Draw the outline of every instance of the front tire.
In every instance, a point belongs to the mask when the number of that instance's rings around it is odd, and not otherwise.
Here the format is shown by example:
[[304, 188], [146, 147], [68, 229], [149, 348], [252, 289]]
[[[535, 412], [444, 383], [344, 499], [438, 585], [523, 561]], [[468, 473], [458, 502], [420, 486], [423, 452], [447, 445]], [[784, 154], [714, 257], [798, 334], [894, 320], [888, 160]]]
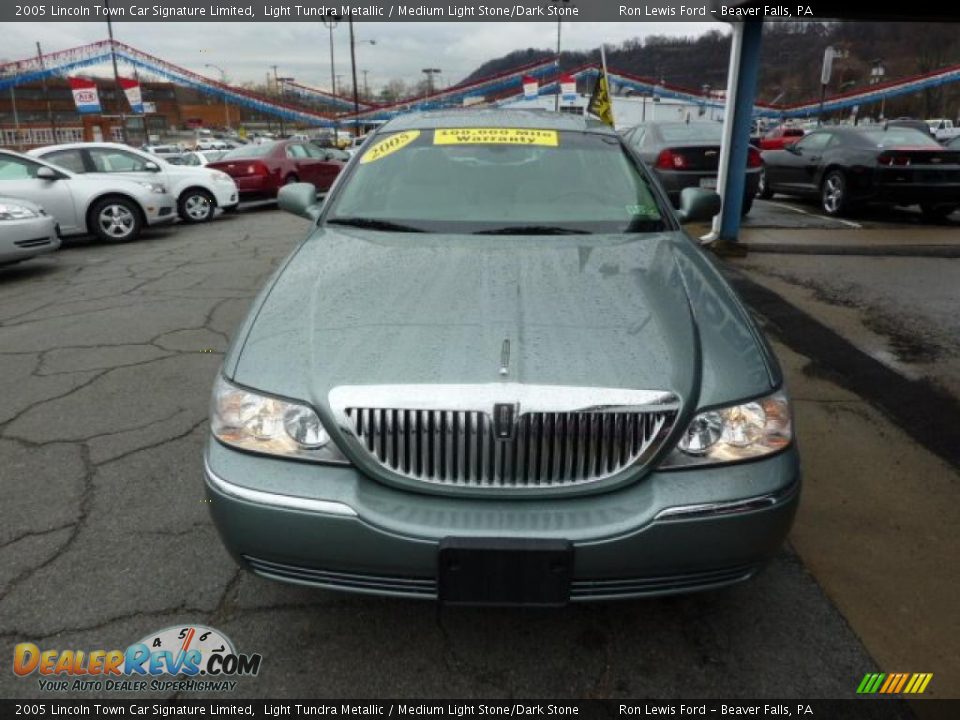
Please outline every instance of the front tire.
[[842, 171], [838, 170], [832, 170], [824, 177], [821, 187], [821, 207], [828, 216], [837, 217], [844, 215], [848, 209], [849, 205], [847, 181]]
[[744, 217], [748, 215], [753, 205], [754, 197], [749, 195], [750, 194], [745, 194], [743, 200], [741, 211], [741, 217]]
[[201, 223], [211, 221], [215, 214], [216, 202], [213, 196], [207, 191], [197, 188], [193, 188], [183, 191], [178, 200], [178, 214], [181, 220], [187, 223]]
[[106, 198], [97, 202], [90, 211], [90, 229], [102, 242], [117, 243], [131, 242], [140, 236], [143, 224], [140, 209], [134, 202], [125, 198]]

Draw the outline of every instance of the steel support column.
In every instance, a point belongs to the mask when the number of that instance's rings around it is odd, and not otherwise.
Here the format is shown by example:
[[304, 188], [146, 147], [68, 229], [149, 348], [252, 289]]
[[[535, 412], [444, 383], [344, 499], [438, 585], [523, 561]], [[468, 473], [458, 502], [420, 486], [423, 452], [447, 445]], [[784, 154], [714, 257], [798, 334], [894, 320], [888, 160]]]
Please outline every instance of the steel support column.
[[759, 70], [763, 20], [751, 20], [741, 23], [732, 23], [733, 30], [726, 103], [718, 180], [718, 191], [723, 199], [722, 213], [714, 218], [712, 232], [703, 239], [708, 242], [714, 242], [719, 246], [727, 246], [736, 243], [740, 225], [742, 204], [745, 188], [745, 175], [754, 102]]

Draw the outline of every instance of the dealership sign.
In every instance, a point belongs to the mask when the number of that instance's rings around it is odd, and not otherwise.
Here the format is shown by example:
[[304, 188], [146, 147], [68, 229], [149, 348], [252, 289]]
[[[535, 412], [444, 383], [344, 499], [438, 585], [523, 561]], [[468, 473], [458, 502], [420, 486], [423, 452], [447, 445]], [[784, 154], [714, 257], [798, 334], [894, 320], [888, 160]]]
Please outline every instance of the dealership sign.
[[141, 87], [138, 80], [125, 78], [118, 78], [118, 82], [123, 89], [129, 104], [133, 112], [141, 115], [144, 111], [144, 105], [142, 99]]
[[68, 79], [78, 113], [101, 113], [101, 108], [97, 88], [95, 82], [89, 79], [72, 77]]
[[535, 77], [529, 76], [523, 76], [522, 81], [523, 89], [525, 98], [530, 99], [536, 98], [538, 96], [539, 88], [538, 81]]
[[576, 80], [572, 75], [566, 74], [560, 77], [560, 84], [562, 96], [564, 100], [575, 100], [577, 96], [576, 87]]

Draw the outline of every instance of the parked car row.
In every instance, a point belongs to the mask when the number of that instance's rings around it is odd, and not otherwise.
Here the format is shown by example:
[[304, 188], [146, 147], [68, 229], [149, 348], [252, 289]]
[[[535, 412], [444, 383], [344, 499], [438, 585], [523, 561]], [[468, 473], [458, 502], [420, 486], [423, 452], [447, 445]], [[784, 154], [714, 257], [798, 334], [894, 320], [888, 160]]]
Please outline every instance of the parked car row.
[[63, 236], [90, 234], [105, 242], [120, 243], [137, 239], [144, 227], [174, 222], [199, 223], [211, 221], [218, 211], [233, 212], [242, 199], [273, 198], [281, 185], [302, 181], [311, 182], [321, 191], [327, 191], [349, 158], [347, 152], [334, 148], [321, 148], [309, 142], [282, 140], [240, 146], [230, 151], [195, 151], [186, 163], [182, 154], [157, 154], [116, 143], [73, 143], [36, 148], [25, 154], [0, 149], [0, 263], [15, 262], [37, 253], [55, 250]]
[[781, 149], [763, 151], [758, 196], [767, 199], [777, 193], [818, 198], [823, 211], [829, 216], [842, 216], [855, 206], [876, 203], [899, 206], [919, 205], [925, 217], [934, 220], [941, 220], [960, 208], [960, 140], [945, 147], [927, 134], [912, 127], [888, 125], [882, 126], [850, 127], [826, 126]]

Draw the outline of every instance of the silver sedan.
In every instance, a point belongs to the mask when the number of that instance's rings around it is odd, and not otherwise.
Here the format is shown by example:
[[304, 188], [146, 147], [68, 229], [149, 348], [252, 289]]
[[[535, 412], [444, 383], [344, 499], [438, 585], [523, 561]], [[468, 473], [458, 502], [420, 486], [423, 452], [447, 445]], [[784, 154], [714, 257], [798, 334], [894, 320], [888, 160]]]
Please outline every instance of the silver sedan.
[[18, 262], [40, 254], [52, 252], [60, 248], [60, 240], [58, 235], [56, 221], [39, 206], [29, 201], [0, 196], [0, 265]]

